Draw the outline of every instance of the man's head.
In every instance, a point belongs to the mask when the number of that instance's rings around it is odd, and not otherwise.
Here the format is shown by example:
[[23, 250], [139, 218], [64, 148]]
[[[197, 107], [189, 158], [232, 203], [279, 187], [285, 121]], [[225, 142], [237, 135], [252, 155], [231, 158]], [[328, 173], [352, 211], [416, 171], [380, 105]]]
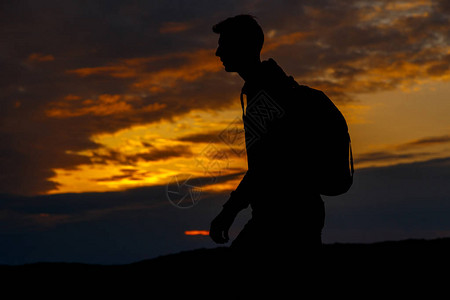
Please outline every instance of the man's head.
[[213, 31], [218, 34], [220, 34], [218, 47], [216, 53], [223, 63], [227, 72], [238, 72], [249, 65], [260, 61], [260, 54], [264, 40], [264, 35], [262, 29], [253, 17], [249, 15], [236, 15], [238, 16], [228, 18], [225, 20], [213, 26]]

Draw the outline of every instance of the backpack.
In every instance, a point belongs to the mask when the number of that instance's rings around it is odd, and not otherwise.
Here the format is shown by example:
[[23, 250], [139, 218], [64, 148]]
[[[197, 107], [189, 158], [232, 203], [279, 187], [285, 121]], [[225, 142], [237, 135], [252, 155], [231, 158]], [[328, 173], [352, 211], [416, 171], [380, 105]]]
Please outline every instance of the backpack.
[[353, 164], [353, 157], [351, 145], [351, 141], [346, 121], [343, 115], [330, 99], [323, 92], [297, 84], [294, 87], [297, 100], [301, 97], [301, 104], [304, 109], [306, 107], [309, 120], [311, 120], [313, 130], [311, 148], [309, 152], [312, 156], [313, 180], [317, 185], [320, 194], [327, 196], [336, 196], [346, 193], [350, 188], [353, 182], [354, 169]]

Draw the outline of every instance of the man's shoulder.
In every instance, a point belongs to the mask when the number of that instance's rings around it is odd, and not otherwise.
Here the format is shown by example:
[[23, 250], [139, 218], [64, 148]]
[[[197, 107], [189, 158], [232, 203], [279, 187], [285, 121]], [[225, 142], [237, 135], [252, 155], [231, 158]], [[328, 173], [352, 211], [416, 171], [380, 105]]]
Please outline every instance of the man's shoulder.
[[296, 81], [295, 88], [296, 93], [298, 93], [304, 96], [313, 97], [322, 97], [325, 95], [324, 92], [318, 89], [310, 87], [310, 86], [299, 84]]

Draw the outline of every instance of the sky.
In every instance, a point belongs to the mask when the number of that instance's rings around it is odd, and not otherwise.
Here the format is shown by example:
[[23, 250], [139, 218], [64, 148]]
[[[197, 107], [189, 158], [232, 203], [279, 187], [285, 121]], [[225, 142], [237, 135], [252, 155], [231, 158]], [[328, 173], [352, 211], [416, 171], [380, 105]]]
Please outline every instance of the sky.
[[[125, 263], [195, 248], [215, 246], [203, 232], [247, 170], [239, 98], [243, 81], [237, 74], [225, 72], [215, 53], [218, 37], [210, 28], [221, 20], [242, 13], [254, 15], [266, 34], [261, 59], [272, 58], [299, 83], [321, 90], [330, 97], [346, 117], [351, 137], [356, 169], [354, 186], [346, 195], [325, 198], [327, 217], [323, 236], [324, 242], [370, 242], [411, 238], [436, 238], [450, 235], [449, 213], [450, 113], [450, 3], [444, 0], [253, 1], [54, 1], [0, 1], [0, 243], [0, 263], [16, 264], [39, 261], [73, 261], [95, 263]], [[244, 211], [231, 231], [234, 237], [249, 217], [250, 211]], [[292, 176], [300, 175], [301, 170], [292, 170]]]

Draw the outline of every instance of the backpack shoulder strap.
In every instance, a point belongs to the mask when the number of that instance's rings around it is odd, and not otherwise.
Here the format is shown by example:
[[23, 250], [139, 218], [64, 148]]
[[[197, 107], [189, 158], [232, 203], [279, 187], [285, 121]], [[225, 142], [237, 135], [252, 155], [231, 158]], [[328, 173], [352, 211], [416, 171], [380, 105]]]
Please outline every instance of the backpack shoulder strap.
[[354, 169], [353, 158], [351, 142], [350, 135], [349, 136], [349, 145], [350, 161], [350, 167], [351, 177], [353, 177], [354, 173]]

